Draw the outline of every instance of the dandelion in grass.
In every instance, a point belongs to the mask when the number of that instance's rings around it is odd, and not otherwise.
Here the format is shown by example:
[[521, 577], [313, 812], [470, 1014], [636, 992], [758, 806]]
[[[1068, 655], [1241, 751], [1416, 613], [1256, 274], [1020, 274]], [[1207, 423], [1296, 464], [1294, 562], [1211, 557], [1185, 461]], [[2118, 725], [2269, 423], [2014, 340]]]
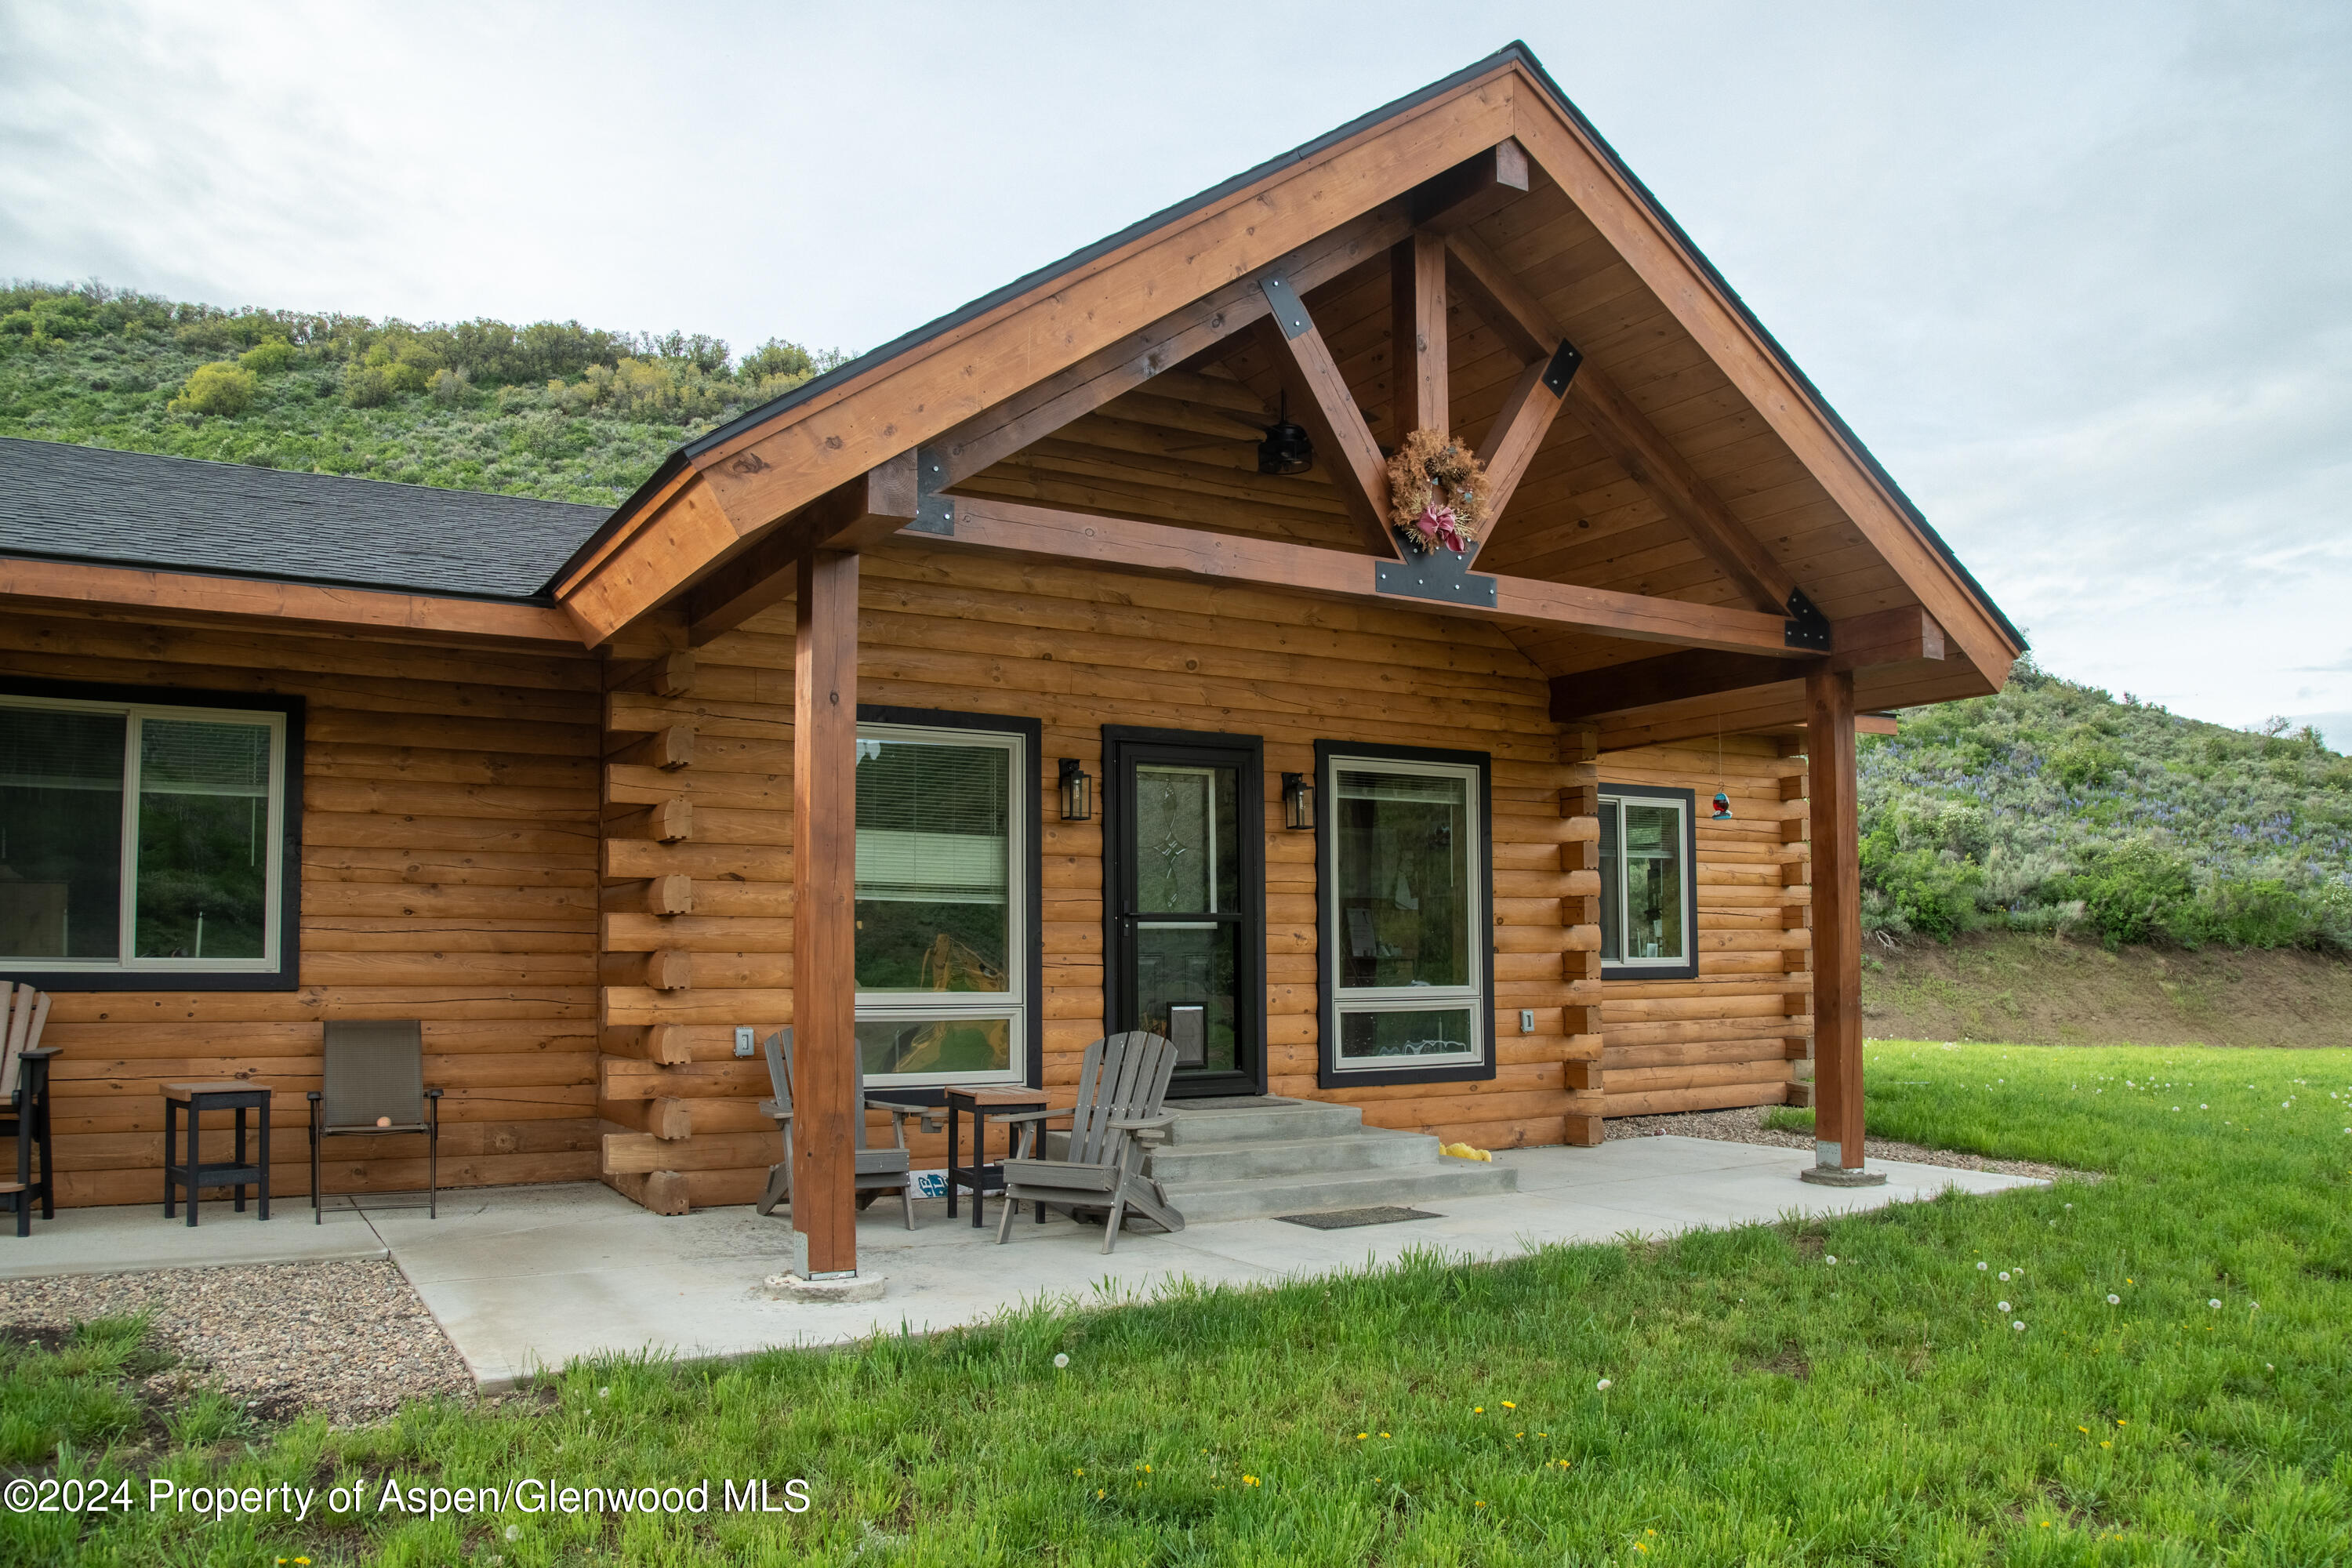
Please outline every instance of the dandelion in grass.
[[600, 1399], [609, 1397], [612, 1391], [610, 1386], [598, 1388], [597, 1395]]
[[1470, 1407], [1470, 1414], [1474, 1415], [1483, 1415], [1486, 1414], [1486, 1407], [1482, 1405], [1475, 1405]]
[[2007, 1282], [2011, 1279], [2011, 1276], [2010, 1271], [2005, 1270], [2000, 1272], [1998, 1276], [1999, 1281]]
[[[519, 1541], [521, 1535], [520, 1527], [515, 1523], [505, 1526], [504, 1538], [509, 1542]], [[298, 1564], [307, 1564], [310, 1560], [306, 1558], [297, 1559]]]
[[2011, 1310], [2010, 1302], [2005, 1300], [1997, 1303], [1997, 1310], [2005, 1314]]
[[1612, 1380], [1606, 1377], [1598, 1380], [1596, 1386], [1598, 1391], [1606, 1393], [1612, 1386]]
[[1501, 1406], [1506, 1409], [1517, 1409], [1515, 1402], [1504, 1401]]
[[2021, 1321], [2013, 1321], [2011, 1326], [2013, 1331], [2021, 1333], [2026, 1331], [2026, 1325]]
[[1984, 1271], [1988, 1269], [1989, 1264], [1983, 1261], [1979, 1261], [1976, 1265], [1978, 1271]]
[[1262, 1484], [1259, 1478], [1245, 1474], [1242, 1478], [1244, 1485], [1253, 1488], [1258, 1488]]
[[2110, 1305], [2118, 1305], [2120, 1301], [2119, 1294], [2110, 1292], [2105, 1299]]

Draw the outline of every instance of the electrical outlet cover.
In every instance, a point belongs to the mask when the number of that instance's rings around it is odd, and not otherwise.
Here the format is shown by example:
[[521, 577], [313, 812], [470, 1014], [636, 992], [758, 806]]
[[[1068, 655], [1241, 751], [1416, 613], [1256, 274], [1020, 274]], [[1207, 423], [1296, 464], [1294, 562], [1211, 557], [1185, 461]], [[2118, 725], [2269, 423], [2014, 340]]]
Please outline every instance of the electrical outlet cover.
[[740, 1058], [748, 1058], [753, 1056], [756, 1050], [755, 1029], [751, 1026], [737, 1026], [734, 1031], [734, 1055]]
[[1520, 1015], [1520, 1027], [1523, 1034], [1533, 1033], [1535, 1012], [1531, 1009], [1522, 1009]]

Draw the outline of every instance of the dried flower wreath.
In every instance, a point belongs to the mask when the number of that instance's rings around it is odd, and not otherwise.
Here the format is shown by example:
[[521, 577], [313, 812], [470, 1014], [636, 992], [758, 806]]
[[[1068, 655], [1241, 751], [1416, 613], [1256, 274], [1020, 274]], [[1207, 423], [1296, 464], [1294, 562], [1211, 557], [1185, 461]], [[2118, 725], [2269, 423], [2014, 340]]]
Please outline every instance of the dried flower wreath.
[[1474, 550], [1486, 520], [1483, 470], [1475, 454], [1443, 432], [1419, 428], [1407, 437], [1389, 463], [1392, 526], [1401, 542], [1412, 552], [1425, 554], [1440, 547], [1463, 555]]

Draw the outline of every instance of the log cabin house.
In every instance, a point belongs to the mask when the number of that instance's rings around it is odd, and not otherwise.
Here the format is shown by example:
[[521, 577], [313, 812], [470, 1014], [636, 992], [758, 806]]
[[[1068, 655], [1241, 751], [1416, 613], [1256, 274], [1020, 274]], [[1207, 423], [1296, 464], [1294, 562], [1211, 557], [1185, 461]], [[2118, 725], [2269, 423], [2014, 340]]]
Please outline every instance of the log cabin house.
[[[1902, 492], [1528, 52], [1517, 45], [909, 333], [681, 447], [615, 511], [21, 442], [0, 448], [0, 973], [53, 991], [57, 1150], [67, 1204], [145, 1203], [159, 1186], [161, 1079], [252, 1075], [280, 1089], [282, 1194], [304, 1191], [299, 1128], [325, 1018], [420, 1017], [445, 1121], [445, 1184], [602, 1180], [661, 1211], [751, 1201], [778, 1153], [738, 1031], [794, 1026], [803, 1063], [794, 1227], [810, 1273], [856, 1268], [846, 1149], [853, 1051], [872, 1085], [1024, 1084], [1070, 1094], [1084, 1046], [1108, 1030], [1150, 1026], [1185, 1048], [1175, 1095], [1342, 1101], [1371, 1124], [1496, 1148], [1599, 1142], [1604, 1117], [1821, 1099], [1823, 1172], [1861, 1167], [1854, 734], [1876, 710], [1997, 690], [2022, 640]], [[1416, 549], [1392, 510], [1387, 454], [1418, 430], [1475, 448], [1487, 518], [1470, 549]], [[329, 1168], [331, 1191], [416, 1186], [423, 1152], [394, 1142]]]

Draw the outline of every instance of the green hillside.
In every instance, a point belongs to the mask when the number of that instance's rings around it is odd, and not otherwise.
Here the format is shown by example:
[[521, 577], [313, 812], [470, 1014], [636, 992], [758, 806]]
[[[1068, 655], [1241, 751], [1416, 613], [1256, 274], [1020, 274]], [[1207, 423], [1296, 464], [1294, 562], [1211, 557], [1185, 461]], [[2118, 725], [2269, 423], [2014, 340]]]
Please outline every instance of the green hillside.
[[2022, 659], [2000, 695], [1903, 712], [1898, 736], [1863, 741], [1861, 783], [1865, 918], [1876, 930], [1944, 937], [1986, 928], [2092, 934], [2109, 943], [2352, 949], [2352, 762], [2328, 749], [2312, 729], [2289, 733], [2283, 721], [2254, 733], [2190, 720], [2042, 672]]
[[[799, 384], [841, 359], [775, 339], [738, 361], [719, 340], [674, 332], [658, 339], [548, 321], [520, 327], [485, 319], [446, 325], [259, 309], [227, 310], [106, 289], [17, 284], [0, 290], [0, 434], [608, 505], [627, 495], [678, 442]], [[2026, 661], [2000, 696], [1905, 713], [1899, 737], [1864, 740], [1862, 755], [1865, 913], [1876, 931], [1944, 938], [1987, 929], [2091, 934], [2108, 943], [2352, 949], [2352, 765], [2309, 731], [2248, 734], [2047, 676]]]
[[803, 383], [843, 358], [774, 339], [737, 361], [719, 340], [675, 332], [658, 338], [547, 321], [520, 327], [490, 320], [425, 325], [337, 314], [254, 309], [226, 310], [90, 285], [72, 289], [20, 282], [0, 289], [0, 435], [605, 505], [621, 500], [680, 442]]

